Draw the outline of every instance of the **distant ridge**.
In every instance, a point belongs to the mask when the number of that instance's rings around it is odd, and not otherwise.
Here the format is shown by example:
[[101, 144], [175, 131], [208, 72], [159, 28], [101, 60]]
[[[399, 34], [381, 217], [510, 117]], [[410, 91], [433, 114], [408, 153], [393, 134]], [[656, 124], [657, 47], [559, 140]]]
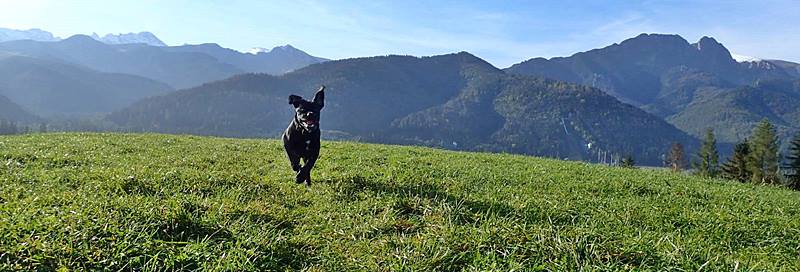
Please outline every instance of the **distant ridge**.
[[328, 59], [313, 56], [290, 45], [277, 46], [271, 49], [259, 48], [254, 48], [245, 53], [222, 47], [217, 44], [211, 43], [205, 44], [176, 46], [166, 49], [175, 52], [192, 52], [203, 53], [214, 57], [221, 61], [232, 65], [243, 71], [259, 73], [266, 73], [276, 75], [282, 74], [313, 64], [328, 61]]
[[94, 33], [90, 36], [94, 39], [103, 42], [107, 44], [137, 44], [137, 43], [150, 45], [153, 46], [168, 46], [153, 34], [149, 32], [140, 32], [138, 33], [116, 34], [107, 34], [101, 37]]
[[[186, 88], [244, 73], [258, 73], [281, 74], [316, 63], [326, 61], [326, 59], [315, 57], [291, 46], [281, 46], [267, 52], [254, 55], [240, 52], [213, 44], [174, 46], [155, 46], [145, 43], [108, 44], [97, 40], [97, 36], [75, 35], [66, 39], [54, 42], [44, 42], [29, 40], [19, 40], [0, 43], [0, 52], [46, 59], [54, 59], [87, 67], [100, 72], [121, 73], [144, 77], [165, 83], [175, 88]], [[123, 35], [114, 38], [123, 39]], [[140, 41], [134, 39], [128, 41]]]
[[19, 40], [51, 41], [57, 41], [61, 38], [55, 37], [52, 33], [39, 29], [20, 30], [5, 28], [0, 28], [0, 42]]
[[47, 117], [75, 117], [102, 114], [117, 110], [145, 97], [164, 94], [173, 90], [168, 86], [160, 82], [137, 76], [122, 74], [98, 72], [87, 68], [56, 60], [51, 60], [18, 55], [14, 56], [0, 57], [0, 95], [4, 96], [38, 116]]

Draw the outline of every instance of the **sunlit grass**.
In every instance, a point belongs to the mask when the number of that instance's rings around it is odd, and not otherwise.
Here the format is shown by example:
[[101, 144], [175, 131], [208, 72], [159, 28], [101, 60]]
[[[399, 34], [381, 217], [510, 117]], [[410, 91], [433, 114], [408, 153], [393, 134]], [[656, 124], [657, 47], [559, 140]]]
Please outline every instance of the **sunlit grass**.
[[800, 270], [800, 193], [778, 188], [702, 179], [656, 170], [624, 169], [511, 155], [451, 152], [432, 149], [324, 141], [321, 158], [314, 172], [315, 184], [310, 188], [295, 184], [280, 142], [273, 140], [247, 140], [183, 136], [132, 134], [41, 134], [0, 138], [0, 270], [102, 269], [183, 270], [312, 270], [316, 271], [375, 270], [612, 270], [629, 269], [695, 271], [700, 269], [729, 271]]

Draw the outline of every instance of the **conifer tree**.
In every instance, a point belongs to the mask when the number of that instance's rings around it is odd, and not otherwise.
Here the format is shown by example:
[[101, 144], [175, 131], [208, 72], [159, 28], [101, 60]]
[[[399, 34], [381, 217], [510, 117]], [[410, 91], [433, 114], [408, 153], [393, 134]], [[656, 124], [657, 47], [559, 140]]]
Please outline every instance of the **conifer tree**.
[[708, 127], [702, 146], [697, 155], [698, 159], [694, 166], [696, 170], [698, 175], [705, 177], [716, 177], [718, 173], [719, 169], [719, 157], [718, 152], [716, 148], [716, 142], [714, 134], [712, 129]]
[[790, 143], [789, 150], [789, 155], [787, 156], [788, 162], [788, 171], [787, 179], [789, 187], [795, 190], [800, 190], [800, 133], [798, 133], [793, 139]]
[[750, 145], [751, 151], [749, 157], [748, 164], [752, 173], [751, 179], [754, 183], [765, 184], [775, 184], [778, 180], [778, 163], [779, 159], [778, 152], [778, 142], [776, 129], [767, 119], [763, 119], [755, 128], [751, 140]]
[[744, 140], [736, 144], [734, 148], [734, 152], [727, 162], [722, 165], [722, 174], [724, 178], [736, 180], [742, 182], [750, 182], [752, 174], [748, 165], [750, 150], [748, 140], [744, 138]]
[[634, 168], [635, 166], [635, 162], [632, 155], [628, 154], [629, 155], [624, 156], [621, 161], [620, 164], [621, 167], [628, 168]]
[[684, 155], [684, 149], [682, 143], [674, 143], [671, 148], [669, 153], [667, 157], [667, 162], [670, 167], [673, 171], [678, 172], [682, 170], [684, 166], [685, 162]]

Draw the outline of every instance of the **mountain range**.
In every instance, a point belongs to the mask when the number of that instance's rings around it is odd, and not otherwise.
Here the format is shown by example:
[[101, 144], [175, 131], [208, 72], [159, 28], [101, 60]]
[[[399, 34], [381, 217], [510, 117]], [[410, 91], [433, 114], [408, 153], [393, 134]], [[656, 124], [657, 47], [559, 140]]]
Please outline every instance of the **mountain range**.
[[[153, 34], [145, 31], [145, 32], [121, 34], [107, 34], [102, 37], [95, 33], [91, 33], [91, 37], [96, 40], [109, 44], [135, 44], [137, 43], [155, 46], [167, 46], [162, 41]], [[20, 30], [5, 28], [0, 28], [0, 42], [19, 40], [24, 40], [45, 41], [50, 42], [63, 40], [59, 37], [55, 36], [50, 32], [39, 29]]]
[[787, 61], [734, 56], [721, 43], [707, 36], [692, 44], [678, 35], [644, 34], [606, 47], [577, 53], [569, 57], [533, 58], [501, 70], [467, 52], [429, 57], [391, 56], [358, 58], [332, 61], [310, 55], [289, 45], [243, 53], [214, 44], [167, 46], [151, 33], [91, 36], [78, 35], [62, 40], [40, 30], [16, 31], [0, 30], [10, 40], [0, 44], [0, 118], [37, 121], [44, 117], [99, 115], [127, 130], [247, 137], [278, 136], [293, 113], [285, 98], [292, 93], [308, 95], [321, 84], [328, 85], [329, 94], [323, 125], [326, 137], [386, 143], [423, 145], [459, 150], [506, 152], [595, 161], [606, 156], [634, 155], [640, 163], [659, 166], [670, 144], [681, 141], [690, 151], [707, 128], [713, 128], [722, 145], [748, 138], [754, 125], [765, 117], [777, 126], [783, 140], [800, 130], [800, 64]]
[[[289, 45], [282, 46], [255, 54], [243, 53], [213, 44], [166, 46], [156, 37], [148, 32], [117, 35], [93, 36], [78, 35], [62, 40], [45, 31], [36, 29], [24, 31], [7, 29], [0, 29], [0, 54], [0, 93], [26, 112], [43, 117], [77, 117], [102, 114], [121, 109], [133, 102], [145, 97], [164, 94], [178, 88], [186, 88], [244, 73], [262, 73], [281, 74], [314, 63], [327, 60], [311, 56]], [[8, 116], [23, 116], [16, 114]]]
[[224, 63], [232, 65], [238, 70], [249, 73], [264, 73], [276, 75], [280, 75], [311, 64], [328, 61], [328, 59], [312, 56], [290, 45], [278, 46], [268, 50], [261, 49], [256, 52], [243, 53], [238, 51], [222, 47], [216, 44], [210, 43], [205, 44], [176, 46], [165, 48], [165, 51], [181, 53], [202, 53], [211, 56]]
[[323, 115], [323, 125], [329, 137], [388, 143], [424, 145], [452, 149], [518, 153], [574, 159], [591, 160], [601, 152], [619, 155], [625, 153], [637, 154], [642, 162], [659, 165], [663, 154], [674, 141], [694, 146], [695, 140], [661, 119], [635, 107], [622, 103], [598, 89], [532, 76], [511, 75], [468, 53], [461, 53], [429, 57], [392, 56], [349, 59], [316, 64], [279, 76], [263, 74], [246, 74], [138, 102], [126, 109], [109, 115], [110, 121], [135, 130], [244, 137], [277, 136], [291, 120], [292, 110], [286, 101], [289, 94], [295, 93], [310, 96], [312, 91], [321, 84], [327, 85], [328, 94]]
[[25, 40], [48, 41], [57, 41], [61, 39], [52, 35], [54, 34], [40, 29], [20, 30], [5, 28], [0, 28], [0, 42], [10, 41], [17, 40]]
[[571, 56], [547, 59], [534, 58], [505, 69], [508, 73], [541, 76], [596, 87], [627, 103], [634, 105], [665, 120], [696, 137], [700, 137], [707, 127], [713, 128], [722, 142], [736, 142], [748, 137], [755, 124], [765, 117], [778, 125], [784, 136], [797, 132], [800, 128], [800, 116], [791, 105], [800, 105], [800, 93], [795, 86], [800, 79], [799, 66], [792, 62], [768, 60], [737, 62], [723, 45], [709, 37], [704, 37], [695, 43], [690, 43], [678, 35], [644, 34], [604, 48], [578, 53]]
[[0, 94], [15, 102], [27, 110], [44, 117], [85, 116], [107, 113], [124, 107], [145, 97], [164, 94], [173, 90], [168, 85], [143, 77], [125, 74], [98, 72], [87, 68], [66, 63], [51, 59], [43, 59], [17, 55], [0, 55]]
[[45, 42], [30, 40], [19, 40], [0, 43], [0, 52], [6, 52], [44, 59], [54, 59], [86, 67], [101, 72], [129, 74], [148, 78], [165, 83], [175, 88], [188, 88], [207, 82], [226, 78], [236, 74], [255, 72], [284, 72], [322, 61], [325, 59], [313, 57], [297, 49], [277, 50], [254, 55], [223, 48], [215, 44], [193, 45], [171, 47], [165, 46], [154, 46], [140, 43], [115, 45], [103, 43], [84, 35], [76, 35], [67, 39], [55, 42]]
[[168, 46], [153, 34], [149, 32], [140, 32], [138, 33], [116, 34], [107, 34], [101, 37], [94, 32], [91, 36], [92, 38], [107, 44], [144, 44], [154, 46]]

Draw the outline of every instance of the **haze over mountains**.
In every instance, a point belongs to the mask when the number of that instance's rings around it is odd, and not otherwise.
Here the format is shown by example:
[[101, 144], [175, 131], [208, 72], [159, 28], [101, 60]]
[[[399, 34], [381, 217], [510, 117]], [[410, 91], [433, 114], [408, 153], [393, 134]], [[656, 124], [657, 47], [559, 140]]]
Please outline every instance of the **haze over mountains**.
[[57, 41], [61, 39], [52, 35], [54, 34], [40, 29], [19, 30], [4, 28], [0, 28], [0, 42], [10, 41], [17, 40], [25, 40], [48, 41]]
[[290, 46], [279, 47], [271, 51], [254, 55], [223, 48], [215, 44], [191, 45], [170, 47], [166, 46], [154, 46], [142, 43], [122, 44], [107, 44], [84, 35], [76, 35], [67, 39], [55, 42], [45, 42], [30, 40], [19, 40], [0, 43], [0, 52], [5, 52], [46, 59], [55, 59], [84, 66], [99, 72], [122, 73], [140, 76], [160, 81], [176, 88], [187, 88], [207, 82], [226, 78], [236, 74], [255, 72], [266, 72], [278, 74], [326, 60], [311, 56]]
[[0, 95], [0, 119], [13, 121], [20, 122], [37, 122], [41, 121], [40, 118], [31, 114], [25, 110], [20, 106], [4, 96]]
[[326, 137], [388, 143], [415, 144], [462, 150], [498, 151], [594, 161], [603, 155], [633, 155], [641, 162], [657, 166], [671, 143], [680, 142], [692, 149], [705, 128], [713, 127], [722, 143], [732, 143], [748, 137], [754, 124], [765, 117], [778, 126], [783, 137], [800, 130], [800, 65], [789, 61], [748, 59], [738, 62], [722, 44], [707, 36], [692, 44], [677, 35], [644, 34], [607, 47], [558, 58], [534, 58], [501, 70], [467, 52], [430, 57], [386, 56], [331, 61], [312, 56], [289, 45], [244, 53], [214, 44], [166, 46], [153, 35], [75, 36], [61, 40], [31, 29], [30, 38], [21, 41], [18, 31], [13, 41], [0, 42], [0, 103], [7, 109], [0, 112], [0, 118], [36, 121], [43, 117], [100, 115], [126, 130], [247, 137], [277, 136], [286, 125], [292, 112], [285, 99], [291, 93], [308, 95], [321, 84], [328, 85], [330, 91], [323, 120]]
[[[146, 32], [119, 34], [107, 34], [101, 37], [97, 33], [93, 33], [89, 36], [94, 39], [109, 44], [133, 44], [138, 43], [156, 46], [167, 46], [162, 41], [153, 34], [145, 31]], [[19, 40], [50, 41], [58, 41], [63, 40], [59, 37], [56, 37], [50, 32], [39, 29], [20, 30], [4, 28], [0, 28], [0, 42]]]
[[255, 54], [242, 53], [213, 44], [174, 46], [166, 46], [155, 36], [147, 32], [136, 34], [93, 36], [78, 35], [62, 40], [45, 31], [39, 30], [24, 31], [0, 29], [1, 37], [11, 41], [0, 42], [0, 93], [28, 112], [45, 117], [68, 116], [74, 117], [109, 113], [145, 97], [164, 94], [178, 88], [186, 88], [244, 73], [264, 73], [281, 74], [325, 59], [314, 57], [289, 45], [276, 47], [272, 50]]
[[129, 105], [138, 100], [146, 97], [165, 94], [173, 89], [167, 85], [154, 80], [138, 76], [126, 74], [98, 72], [84, 67], [62, 62], [54, 59], [43, 59], [17, 55], [0, 57], [0, 95], [5, 96], [25, 108], [43, 117], [76, 116], [86, 116], [107, 113]]

